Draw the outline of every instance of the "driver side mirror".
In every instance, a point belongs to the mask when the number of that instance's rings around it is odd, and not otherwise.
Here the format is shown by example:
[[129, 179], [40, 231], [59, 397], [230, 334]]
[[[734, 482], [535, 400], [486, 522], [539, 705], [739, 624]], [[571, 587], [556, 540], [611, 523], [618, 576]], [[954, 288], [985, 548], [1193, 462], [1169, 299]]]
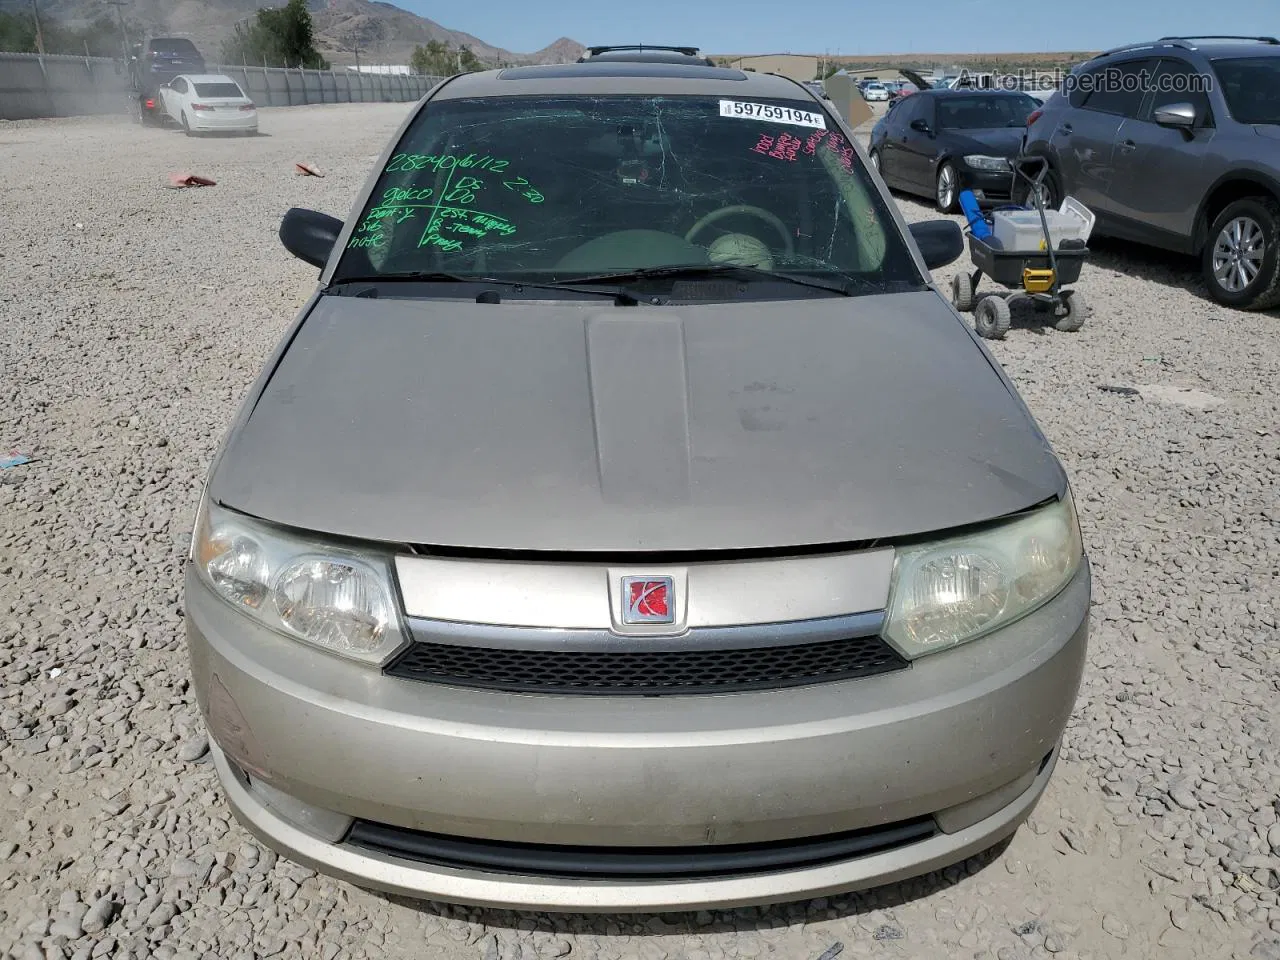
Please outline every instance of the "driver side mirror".
[[1161, 107], [1155, 110], [1153, 117], [1156, 124], [1166, 127], [1190, 131], [1195, 127], [1198, 119], [1196, 110], [1193, 104], [1186, 102], [1180, 102]]
[[279, 231], [280, 240], [286, 249], [297, 258], [323, 270], [343, 228], [343, 221], [318, 211], [300, 208], [291, 208], [283, 217]]
[[920, 118], [912, 121], [910, 125], [911, 129], [927, 135], [932, 135], [932, 129], [927, 120]]
[[934, 220], [912, 223], [908, 228], [920, 251], [926, 266], [930, 271], [950, 264], [959, 258], [964, 250], [964, 238], [962, 230], [958, 224], [951, 220]]

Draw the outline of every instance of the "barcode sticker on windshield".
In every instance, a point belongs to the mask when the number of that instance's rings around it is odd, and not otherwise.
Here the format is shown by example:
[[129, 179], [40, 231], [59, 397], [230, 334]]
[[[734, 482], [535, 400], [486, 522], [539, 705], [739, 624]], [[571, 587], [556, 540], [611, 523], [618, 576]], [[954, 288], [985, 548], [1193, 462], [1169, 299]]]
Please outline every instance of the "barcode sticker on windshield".
[[720, 100], [720, 116], [734, 118], [764, 120], [775, 122], [827, 130], [823, 113], [768, 104], [727, 100]]

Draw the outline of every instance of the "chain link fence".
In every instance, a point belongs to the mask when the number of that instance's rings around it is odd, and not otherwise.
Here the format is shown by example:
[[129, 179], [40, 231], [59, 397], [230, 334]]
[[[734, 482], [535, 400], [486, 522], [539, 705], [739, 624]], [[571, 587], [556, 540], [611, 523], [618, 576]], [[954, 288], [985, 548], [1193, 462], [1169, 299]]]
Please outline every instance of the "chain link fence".
[[[129, 71], [125, 62], [117, 59], [53, 55], [0, 53], [0, 120], [130, 113], [133, 104]], [[227, 75], [234, 79], [259, 106], [287, 106], [328, 103], [371, 102], [409, 102], [418, 100], [441, 81], [442, 77], [363, 73], [347, 70], [319, 70], [210, 64], [205, 72]]]

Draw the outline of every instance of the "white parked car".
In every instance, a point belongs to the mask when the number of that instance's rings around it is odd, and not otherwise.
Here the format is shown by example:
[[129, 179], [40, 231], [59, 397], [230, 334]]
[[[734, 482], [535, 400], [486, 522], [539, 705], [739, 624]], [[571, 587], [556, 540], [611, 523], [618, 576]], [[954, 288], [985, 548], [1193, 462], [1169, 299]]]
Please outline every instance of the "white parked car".
[[246, 134], [256, 133], [258, 129], [258, 116], [255, 104], [232, 78], [222, 75], [179, 75], [160, 88], [161, 104], [165, 115], [183, 128], [188, 135], [206, 132], [238, 132]]
[[866, 86], [863, 91], [863, 97], [867, 102], [886, 101], [890, 100], [890, 94], [887, 88], [881, 83], [871, 83]]

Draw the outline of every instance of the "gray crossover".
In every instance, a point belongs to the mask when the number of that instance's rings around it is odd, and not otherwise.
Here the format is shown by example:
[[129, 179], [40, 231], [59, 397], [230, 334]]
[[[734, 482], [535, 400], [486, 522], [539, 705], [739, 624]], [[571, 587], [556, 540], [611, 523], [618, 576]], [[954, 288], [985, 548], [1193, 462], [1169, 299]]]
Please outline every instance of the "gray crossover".
[[1247, 310], [1280, 307], [1280, 40], [1269, 37], [1169, 38], [1110, 51], [1081, 65], [1029, 124], [1025, 151], [1050, 159], [1050, 201], [1073, 194], [1097, 215], [1096, 232], [1200, 257], [1208, 292], [1223, 304]]
[[959, 257], [962, 237], [953, 221], [906, 226], [844, 123], [801, 83], [697, 63], [618, 58], [457, 76], [434, 89], [394, 135], [345, 221], [294, 209], [280, 226], [286, 248], [321, 269], [320, 283], [253, 385], [214, 460], [198, 510], [185, 586], [191, 670], [224, 790], [240, 821], [283, 855], [360, 885], [422, 898], [533, 909], [651, 911], [788, 900], [883, 883], [945, 866], [999, 843], [1027, 817], [1050, 779], [1085, 661], [1091, 580], [1065, 472], [1012, 385], [932, 282], [928, 270]]

